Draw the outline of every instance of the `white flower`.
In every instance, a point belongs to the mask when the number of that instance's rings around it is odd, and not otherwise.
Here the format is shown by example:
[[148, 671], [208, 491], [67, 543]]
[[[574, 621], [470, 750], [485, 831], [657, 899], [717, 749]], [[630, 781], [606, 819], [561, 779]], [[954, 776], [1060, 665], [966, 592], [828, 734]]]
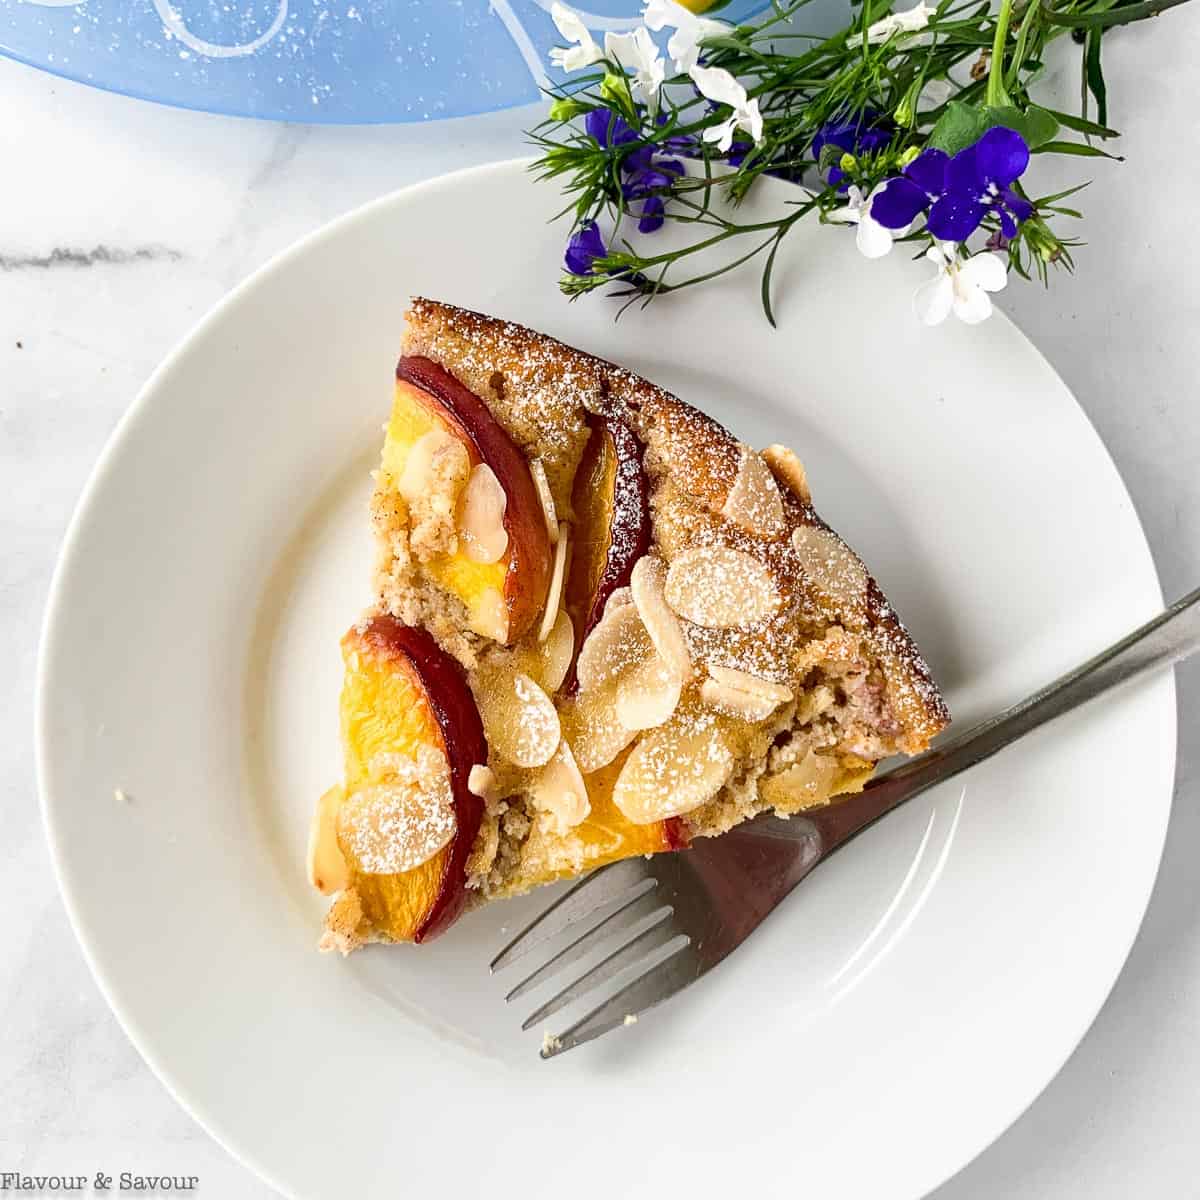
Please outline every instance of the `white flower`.
[[668, 42], [667, 51], [679, 73], [688, 73], [697, 65], [699, 54], [699, 43], [706, 37], [719, 35], [728, 32], [730, 27], [724, 22], [698, 16], [673, 0], [646, 0], [643, 15], [644, 23], [650, 30], [657, 31], [667, 27], [675, 30]]
[[571, 9], [556, 1], [551, 8], [551, 16], [560, 34], [576, 48], [570, 49], [557, 47], [550, 50], [551, 63], [567, 72], [582, 70], [603, 58], [603, 53], [592, 37], [580, 16]]
[[991, 252], [981, 252], [965, 260], [958, 259], [956, 242], [937, 243], [926, 251], [926, 257], [938, 266], [938, 275], [918, 289], [914, 296], [914, 308], [919, 319], [929, 326], [940, 324], [952, 311], [964, 323], [977, 325], [992, 314], [992, 302], [988, 293], [1002, 290], [1007, 284], [1007, 268], [1003, 258]]
[[740, 128], [748, 133], [756, 144], [763, 137], [763, 120], [759, 110], [757, 99], [748, 99], [746, 89], [727, 71], [720, 68], [707, 68], [696, 66], [690, 70], [690, 76], [701, 94], [714, 102], [731, 106], [734, 110], [731, 117], [719, 125], [705, 129], [703, 135], [704, 141], [717, 143], [720, 152], [726, 152], [731, 148], [734, 132]]
[[659, 89], [665, 79], [665, 65], [654, 42], [646, 28], [640, 26], [631, 34], [607, 33], [605, 40], [605, 52], [608, 57], [616, 60], [622, 67], [632, 71], [631, 90], [634, 100], [644, 102], [652, 111], [656, 108]]
[[852, 184], [848, 190], [848, 205], [829, 214], [829, 220], [840, 223], [851, 223], [857, 225], [856, 236], [857, 249], [867, 258], [873, 259], [882, 257], [891, 251], [895, 235], [902, 235], [906, 230], [893, 231], [877, 222], [870, 214], [870, 194], [864, 196], [860, 188]]
[[[881, 44], [896, 34], [913, 33], [921, 31], [927, 27], [930, 17], [936, 13], [936, 5], [929, 7], [921, 0], [914, 8], [898, 13], [891, 13], [869, 26], [866, 35], [868, 44]], [[851, 47], [861, 45], [863, 35], [859, 34], [847, 39], [846, 46]]]

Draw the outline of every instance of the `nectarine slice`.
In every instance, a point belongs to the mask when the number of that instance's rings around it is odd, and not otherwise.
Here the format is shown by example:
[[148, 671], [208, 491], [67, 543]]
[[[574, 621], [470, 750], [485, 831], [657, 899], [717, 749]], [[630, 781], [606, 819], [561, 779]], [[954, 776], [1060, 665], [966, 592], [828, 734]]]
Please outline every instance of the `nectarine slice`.
[[[600, 619], [611, 594], [629, 584], [634, 564], [649, 548], [651, 533], [648, 488], [642, 464], [642, 448], [631, 428], [617, 417], [591, 416], [591, 432], [574, 480], [572, 504], [576, 519], [571, 563], [565, 590], [565, 606], [574, 626], [577, 652]], [[574, 669], [565, 683], [569, 692], [576, 686]]]
[[350, 844], [340, 838], [364, 912], [374, 927], [397, 940], [425, 941], [450, 926], [465, 906], [466, 862], [482, 821], [483, 801], [467, 786], [473, 766], [487, 763], [487, 747], [479, 714], [461, 667], [423, 629], [408, 627], [391, 616], [379, 615], [348, 633], [342, 642], [346, 674], [340, 703], [347, 796], [371, 784], [372, 764], [391, 754], [415, 760], [421, 747], [432, 746], [444, 754], [448, 763], [456, 829], [448, 844], [427, 861], [407, 871], [390, 874], [369, 874], [357, 868]]
[[481, 400], [450, 373], [427, 357], [405, 356], [396, 367], [396, 393], [383, 454], [383, 471], [393, 482], [402, 478], [411, 448], [431, 430], [443, 429], [459, 439], [467, 450], [474, 478], [480, 466], [486, 467], [503, 492], [505, 500], [502, 521], [508, 540], [496, 561], [482, 561], [478, 544], [462, 542], [455, 552], [431, 556], [423, 565], [435, 583], [464, 601], [472, 630], [501, 642], [514, 643], [528, 631], [541, 613], [550, 577], [552, 554], [544, 510], [527, 458]]

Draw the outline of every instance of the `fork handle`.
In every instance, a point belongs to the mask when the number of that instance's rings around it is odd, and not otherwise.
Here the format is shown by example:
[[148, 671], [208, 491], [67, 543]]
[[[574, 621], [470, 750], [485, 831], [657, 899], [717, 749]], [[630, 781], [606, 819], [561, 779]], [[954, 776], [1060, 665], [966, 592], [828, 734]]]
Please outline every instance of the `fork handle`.
[[825, 855], [892, 810], [930, 788], [953, 777], [984, 760], [1036, 728], [1118, 686], [1155, 669], [1172, 665], [1200, 649], [1200, 588], [1185, 595], [1158, 616], [1085, 663], [1005, 711], [967, 731], [947, 743], [869, 783], [863, 791], [827, 807], [803, 813], [819, 830]]

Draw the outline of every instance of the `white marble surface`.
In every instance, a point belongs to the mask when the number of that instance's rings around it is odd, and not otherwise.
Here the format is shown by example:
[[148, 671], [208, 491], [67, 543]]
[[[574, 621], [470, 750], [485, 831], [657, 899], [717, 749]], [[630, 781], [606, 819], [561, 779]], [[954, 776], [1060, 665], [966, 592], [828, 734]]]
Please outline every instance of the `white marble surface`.
[[[273, 1194], [209, 1139], [177, 1105], [129, 1045], [92, 981], [55, 890], [37, 805], [31, 739], [35, 653], [43, 604], [58, 545], [84, 480], [114, 424], [158, 360], [228, 288], [298, 236], [385, 191], [459, 166], [519, 154], [528, 112], [430, 126], [355, 129], [282, 127], [175, 111], [91, 91], [0, 59], [0, 663], [0, 876], [5, 883], [6, 949], [0, 972], [0, 1171], [83, 1172], [137, 1170], [199, 1175], [200, 1194], [234, 1200]], [[1191, 230], [1200, 166], [1193, 149], [1199, 7], [1113, 36], [1105, 43], [1114, 123], [1126, 131], [1123, 167], [1072, 161], [1040, 175], [1098, 180], [1082, 200], [1087, 213], [1077, 276], [1058, 278], [1049, 294], [1031, 286], [1011, 287], [1003, 305], [1034, 338], [1075, 391], [1109, 446], [1144, 520], [1169, 598], [1200, 583], [1200, 339], [1200, 248]], [[1193, 862], [1200, 835], [1200, 666], [1180, 670], [1180, 751], [1176, 803], [1164, 864], [1142, 933], [1112, 996], [1089, 1034], [1051, 1086], [1007, 1134], [937, 1193], [938, 1200], [1166, 1197], [1197, 1195], [1200, 1053], [1200, 875]], [[1047, 86], [1058, 108], [1074, 104], [1078, 67], [1056, 60]]]

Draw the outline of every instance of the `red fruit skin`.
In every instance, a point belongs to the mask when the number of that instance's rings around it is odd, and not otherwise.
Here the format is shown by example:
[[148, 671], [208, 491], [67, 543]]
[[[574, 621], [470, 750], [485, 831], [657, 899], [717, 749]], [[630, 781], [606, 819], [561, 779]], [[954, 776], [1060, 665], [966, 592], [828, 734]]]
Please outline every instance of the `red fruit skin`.
[[484, 809], [483, 800], [469, 790], [468, 781], [472, 766], [488, 762], [488, 749], [481, 719], [461, 664], [440, 648], [431, 635], [421, 628], [407, 626], [391, 615], [374, 616], [361, 633], [362, 639], [389, 656], [398, 656], [407, 661], [419, 682], [437, 722], [450, 771], [456, 823], [435, 902], [414, 934], [415, 943], [428, 941], [445, 931], [462, 914], [466, 903], [466, 863], [478, 833]]
[[442, 366], [423, 356], [403, 356], [396, 365], [396, 378], [409, 383], [429, 398], [428, 410], [454, 426], [463, 440], [473, 449], [476, 460], [491, 467], [507, 498], [504, 524], [509, 536], [509, 557], [504, 591], [509, 617], [508, 643], [518, 641], [539, 616], [546, 597], [553, 558], [541, 506], [526, 457], [483, 402]]
[[[592, 438], [609, 438], [616, 461], [611, 509], [610, 541], [604, 564], [582, 628], [576, 631], [576, 657], [585, 639], [602, 617], [606, 603], [614, 591], [629, 584], [633, 566], [648, 550], [651, 542], [651, 525], [648, 482], [643, 467], [643, 449], [635, 434], [626, 422], [615, 416], [591, 415]], [[573, 695], [578, 687], [574, 660], [562, 687], [565, 695]], [[592, 448], [589, 444], [585, 459]]]
[[692, 843], [681, 817], [672, 817], [663, 821], [663, 831], [668, 851], [675, 851], [688, 849]]

